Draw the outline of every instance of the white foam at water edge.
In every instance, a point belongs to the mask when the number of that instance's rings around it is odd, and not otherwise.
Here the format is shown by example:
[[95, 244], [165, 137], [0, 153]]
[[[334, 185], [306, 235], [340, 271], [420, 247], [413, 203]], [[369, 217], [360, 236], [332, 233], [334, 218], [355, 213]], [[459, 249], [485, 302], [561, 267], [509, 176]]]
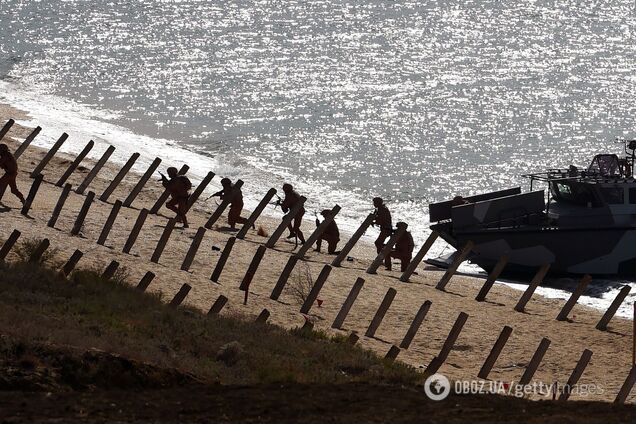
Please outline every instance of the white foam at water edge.
[[[94, 140], [95, 146], [88, 157], [98, 159], [110, 144], [117, 148], [111, 157], [112, 161], [122, 164], [136, 151], [141, 155], [132, 170], [143, 173], [156, 156], [165, 160], [161, 168], [186, 163], [191, 167], [188, 174], [196, 185], [211, 170], [218, 175], [244, 179], [250, 190], [244, 190], [246, 208], [254, 208], [262, 196], [271, 186], [280, 187], [284, 181], [291, 181], [301, 193], [306, 193], [308, 198], [307, 211], [323, 209], [338, 202], [343, 208], [338, 218], [343, 234], [351, 233], [371, 210], [370, 202], [348, 192], [319, 186], [303, 180], [301, 176], [279, 172], [275, 174], [267, 170], [267, 164], [259, 163], [257, 159], [248, 160], [249, 168], [234, 166], [233, 159], [225, 155], [212, 156], [180, 147], [176, 141], [139, 135], [126, 128], [108, 121], [116, 121], [119, 117], [116, 112], [100, 110], [78, 104], [70, 100], [22, 88], [19, 84], [0, 80], [0, 101], [28, 112], [32, 120], [17, 122], [32, 127], [39, 125], [43, 128], [41, 134], [34, 140], [33, 145], [48, 149], [64, 131], [70, 136], [59, 151], [75, 154], [81, 151], [89, 140]], [[429, 233], [426, 211], [417, 205], [404, 203], [391, 205], [397, 220], [408, 222], [417, 245], [421, 245]], [[607, 308], [620, 289], [615, 288], [596, 296], [582, 296], [579, 303], [603, 310]], [[551, 288], [539, 287], [536, 293], [549, 298], [567, 299], [570, 291]], [[633, 316], [633, 303], [636, 293], [631, 293], [616, 314], [629, 319]], [[437, 257], [449, 247], [438, 241], [427, 257]], [[469, 264], [460, 266], [460, 272], [478, 273], [481, 269]], [[501, 282], [517, 290], [525, 290], [526, 284]], [[267, 208], [263, 214], [280, 218], [280, 211]], [[218, 176], [206, 191], [210, 193], [219, 189]], [[376, 237], [375, 231], [368, 231], [364, 238], [368, 243]], [[635, 290], [636, 284], [629, 283]], [[324, 199], [321, 203], [314, 199]]]

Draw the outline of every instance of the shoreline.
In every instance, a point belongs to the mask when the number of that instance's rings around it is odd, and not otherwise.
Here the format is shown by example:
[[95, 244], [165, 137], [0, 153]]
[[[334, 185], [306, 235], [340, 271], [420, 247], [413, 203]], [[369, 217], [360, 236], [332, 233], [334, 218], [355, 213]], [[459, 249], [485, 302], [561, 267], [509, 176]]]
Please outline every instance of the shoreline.
[[[494, 286], [486, 302], [480, 303], [473, 300], [483, 280], [459, 275], [454, 276], [445, 293], [433, 288], [444, 272], [420, 267], [411, 283], [398, 282], [399, 273], [382, 271], [375, 275], [364, 274], [364, 270], [374, 256], [374, 247], [362, 241], [351, 254], [356, 260], [333, 269], [320, 295], [322, 306], [314, 305], [311, 312], [316, 328], [331, 334], [346, 334], [351, 331], [359, 332], [361, 345], [384, 356], [392, 344], [398, 344], [421, 304], [428, 299], [432, 302], [431, 309], [410, 348], [400, 352], [398, 359], [416, 367], [426, 366], [439, 351], [459, 313], [466, 312], [469, 318], [441, 372], [452, 379], [474, 379], [503, 325], [513, 326], [513, 334], [490, 375], [491, 380], [517, 382], [541, 338], [548, 337], [552, 344], [536, 375], [536, 380], [550, 384], [554, 381], [565, 382], [585, 348], [594, 351], [593, 360], [583, 374], [581, 383], [602, 385], [606, 391], [591, 400], [611, 401], [627, 375], [631, 360], [631, 321], [616, 316], [611, 322], [609, 332], [596, 331], [593, 327], [600, 317], [600, 311], [578, 304], [571, 315], [571, 322], [556, 322], [554, 318], [563, 304], [562, 300], [533, 296], [524, 314], [511, 310], [522, 293], [499, 283]], [[15, 227], [23, 233], [22, 239], [48, 237], [60, 260], [66, 260], [76, 248], [85, 253], [78, 266], [102, 269], [114, 258], [126, 268], [131, 282], [139, 281], [146, 271], [153, 271], [157, 276], [148, 289], [168, 302], [185, 282], [193, 288], [184, 302], [205, 312], [221, 293], [230, 299], [224, 313], [255, 317], [265, 307], [271, 312], [270, 322], [288, 329], [302, 325], [305, 320], [298, 310], [300, 306], [292, 293], [285, 291], [279, 301], [270, 301], [269, 295], [293, 248], [293, 244], [283, 240], [267, 251], [250, 289], [248, 305], [243, 305], [243, 294], [238, 287], [257, 248], [265, 239], [250, 231], [245, 240], [237, 242], [218, 284], [210, 283], [209, 276], [220, 254], [211, 247], [222, 248], [231, 234], [224, 229], [226, 213], [222, 216], [213, 231], [207, 231], [189, 272], [178, 270], [198, 227], [203, 224], [214, 205], [197, 202], [190, 213], [191, 229], [175, 231], [158, 265], [148, 261], [167, 221], [165, 216], [149, 216], [130, 254], [120, 252], [141, 208], [151, 206], [163, 189], [152, 178], [132, 207], [122, 209], [105, 246], [95, 244], [114, 199], [122, 198], [136, 182], [137, 176], [129, 174], [107, 203], [95, 201], [90, 210], [80, 238], [68, 234], [85, 197], [71, 193], [54, 229], [45, 225], [62, 189], [46, 183], [41, 186], [30, 213], [32, 220], [19, 214], [17, 199], [7, 192], [3, 202], [12, 209], [1, 214], [4, 224], [0, 230], [0, 237], [4, 240]], [[366, 282], [344, 325], [345, 330], [330, 330], [330, 325], [357, 277], [363, 277]], [[388, 288], [396, 288], [397, 294], [375, 337], [362, 337]], [[31, 146], [20, 159], [19, 187], [26, 194], [31, 183], [28, 173], [45, 153], [36, 146]], [[307, 268], [314, 278], [332, 257], [310, 251], [308, 260], [296, 268], [302, 272]], [[68, 165], [70, 156], [56, 155], [44, 171], [45, 181], [55, 181]], [[89, 187], [99, 195], [119, 167], [109, 162]], [[29, 131], [16, 125], [5, 138], [12, 151], [17, 145], [13, 137], [23, 140]], [[91, 168], [88, 161], [68, 179], [75, 186]], [[270, 234], [279, 220], [263, 216], [256, 224], [265, 226]], [[11, 110], [0, 107], [0, 120], [5, 123]], [[308, 232], [313, 223], [305, 221], [304, 229]], [[630, 402], [636, 401], [636, 394], [631, 393]], [[296, 272], [289, 284], [295, 282]]]

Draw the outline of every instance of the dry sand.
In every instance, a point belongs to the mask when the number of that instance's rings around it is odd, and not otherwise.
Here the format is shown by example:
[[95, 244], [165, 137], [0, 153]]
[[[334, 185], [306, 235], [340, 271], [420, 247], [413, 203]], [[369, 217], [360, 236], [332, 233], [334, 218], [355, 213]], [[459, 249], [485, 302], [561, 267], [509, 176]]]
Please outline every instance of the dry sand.
[[[398, 359], [416, 367], [425, 367], [439, 351], [459, 313], [464, 312], [470, 316], [451, 353], [440, 372], [453, 379], [476, 380], [478, 372], [503, 327], [508, 324], [514, 331], [488, 378], [500, 381], [518, 381], [541, 339], [546, 336], [552, 343], [535, 376], [535, 381], [565, 384], [585, 348], [590, 349], [595, 354], [579, 382], [583, 384], [597, 384], [603, 391], [585, 399], [612, 401], [630, 369], [632, 357], [632, 321], [614, 317], [605, 333], [594, 328], [601, 316], [600, 311], [577, 305], [570, 316], [572, 322], [557, 322], [555, 318], [564, 302], [534, 295], [523, 314], [512, 310], [522, 293], [502, 285], [494, 285], [485, 303], [473, 300], [484, 281], [477, 278], [454, 276], [443, 293], [434, 287], [442, 275], [441, 271], [421, 268], [410, 284], [399, 282], [399, 271], [387, 272], [381, 267], [377, 275], [368, 275], [364, 271], [374, 256], [373, 246], [360, 244], [351, 254], [357, 260], [343, 263], [343, 268], [334, 268], [319, 296], [323, 306], [314, 305], [310, 313], [316, 320], [316, 327], [334, 334], [358, 331], [361, 345], [384, 355], [392, 345], [400, 343], [414, 316], [424, 301], [431, 300], [432, 307], [409, 349], [401, 352]], [[95, 201], [90, 209], [81, 236], [71, 236], [70, 231], [85, 197], [72, 192], [53, 230], [46, 225], [62, 189], [54, 185], [73, 158], [59, 153], [43, 171], [46, 183], [40, 188], [28, 218], [20, 214], [18, 200], [7, 191], [2, 202], [12, 209], [1, 213], [0, 239], [6, 239], [14, 228], [21, 231], [23, 239], [48, 237], [60, 260], [66, 260], [76, 248], [85, 253], [78, 267], [104, 268], [114, 258], [129, 272], [129, 282], [136, 283], [149, 270], [157, 275], [148, 290], [161, 293], [168, 302], [185, 282], [193, 287], [185, 302], [206, 312], [220, 294], [230, 298], [223, 314], [238, 313], [253, 317], [266, 307], [271, 313], [270, 323], [290, 328], [303, 324], [299, 301], [287, 290], [278, 301], [269, 300], [269, 295], [294, 246], [286, 240], [279, 241], [275, 249], [268, 249], [251, 285], [248, 304], [243, 306], [243, 293], [238, 288], [255, 251], [267, 240], [251, 230], [244, 241], [238, 239], [218, 285], [208, 279], [221, 253], [211, 247], [222, 248], [232, 234], [221, 227], [226, 226], [225, 213], [214, 230], [207, 232], [189, 273], [179, 270], [194, 235], [216, 206], [214, 201], [204, 202], [200, 199], [189, 214], [192, 228], [175, 230], [158, 264], [151, 263], [150, 258], [167, 220], [172, 214], [163, 207], [161, 216], [150, 215], [129, 255], [121, 252], [141, 207], [150, 208], [163, 190], [155, 177], [151, 180], [131, 208], [122, 208], [105, 246], [96, 245], [96, 241], [115, 199], [124, 199], [138, 179], [138, 175], [129, 174], [107, 203]], [[330, 330], [330, 325], [357, 277], [363, 277], [366, 282], [345, 323], [343, 331]], [[46, 152], [30, 146], [20, 159], [19, 186], [26, 196], [31, 184], [30, 173]], [[363, 335], [386, 292], [391, 286], [397, 290], [397, 296], [373, 339]], [[108, 163], [89, 187], [98, 197], [118, 170], [118, 166]], [[314, 279], [333, 257], [311, 251], [306, 263]], [[15, 125], [3, 141], [14, 150], [31, 130]], [[25, 119], [27, 115], [8, 106], [0, 106], [0, 123], [4, 124], [9, 117]], [[83, 161], [82, 166], [68, 181], [76, 187], [92, 167], [92, 161]], [[279, 220], [263, 217], [257, 223], [272, 233]], [[306, 219], [306, 235], [312, 231], [313, 219]], [[627, 400], [636, 403], [636, 389]], [[210, 189], [220, 187], [216, 177]], [[248, 180], [243, 189], [244, 193], [250, 190]], [[305, 266], [300, 262], [296, 269], [303, 270]], [[582, 398], [575, 393], [571, 399]]]

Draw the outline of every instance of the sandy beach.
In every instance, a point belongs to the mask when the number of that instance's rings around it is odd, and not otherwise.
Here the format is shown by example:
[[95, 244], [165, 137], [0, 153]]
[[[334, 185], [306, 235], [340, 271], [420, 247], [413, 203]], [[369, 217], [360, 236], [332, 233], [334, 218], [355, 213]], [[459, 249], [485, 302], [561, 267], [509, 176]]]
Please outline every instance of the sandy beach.
[[[317, 328], [332, 334], [360, 333], [360, 344], [383, 356], [393, 344], [399, 344], [422, 303], [429, 300], [433, 305], [410, 347], [400, 352], [398, 359], [416, 367], [426, 367], [438, 353], [459, 313], [464, 311], [469, 317], [451, 353], [439, 372], [453, 379], [474, 380], [503, 327], [507, 325], [513, 328], [512, 334], [489, 376], [492, 381], [517, 382], [542, 338], [547, 337], [552, 342], [534, 378], [546, 384], [566, 382], [585, 348], [594, 354], [579, 383], [596, 385], [600, 390], [584, 399], [613, 401], [632, 364], [632, 321], [616, 317], [610, 322], [609, 331], [602, 332], [594, 328], [603, 313], [577, 304], [570, 316], [571, 322], [559, 322], [554, 319], [565, 302], [534, 295], [523, 314], [512, 310], [522, 292], [497, 284], [493, 287], [485, 303], [473, 300], [483, 283], [481, 279], [462, 276], [453, 277], [444, 293], [434, 287], [444, 273], [439, 270], [420, 267], [409, 283], [399, 282], [399, 264], [390, 272], [381, 267], [377, 275], [366, 274], [365, 270], [374, 257], [375, 248], [361, 242], [350, 254], [355, 259], [333, 269], [319, 296], [322, 305], [315, 304], [310, 312]], [[163, 207], [159, 215], [150, 215], [129, 255], [121, 252], [141, 208], [150, 208], [164, 190], [154, 176], [130, 208], [122, 208], [105, 245], [100, 247], [96, 241], [116, 199], [124, 199], [140, 177], [129, 173], [107, 203], [97, 200], [92, 204], [80, 236], [72, 236], [70, 232], [85, 197], [72, 191], [54, 229], [46, 226], [62, 190], [54, 185], [74, 158], [59, 153], [44, 169], [45, 182], [40, 188], [28, 217], [20, 214], [19, 201], [7, 191], [2, 202], [10, 209], [1, 213], [0, 239], [5, 240], [15, 228], [22, 232], [21, 240], [48, 237], [59, 261], [66, 261], [76, 248], [85, 253], [78, 266], [103, 269], [111, 260], [117, 260], [126, 270], [130, 282], [136, 284], [148, 270], [157, 275], [147, 291], [159, 293], [168, 302], [185, 282], [193, 288], [184, 302], [206, 312], [220, 294], [230, 299], [222, 313], [254, 317], [266, 307], [271, 313], [270, 323], [287, 328], [303, 325], [305, 318], [299, 313], [300, 303], [292, 293], [286, 290], [277, 302], [268, 298], [295, 245], [282, 238], [273, 249], [268, 249], [250, 287], [248, 304], [244, 305], [239, 285], [255, 252], [268, 239], [251, 230], [245, 240], [238, 240], [217, 285], [210, 281], [210, 275], [228, 238], [234, 234], [226, 228], [226, 212], [212, 230], [207, 231], [189, 272], [181, 271], [180, 267], [195, 234], [216, 207], [214, 200], [204, 202], [205, 193], [189, 212], [190, 229], [175, 229], [158, 265], [149, 260], [171, 212]], [[19, 159], [20, 172], [18, 185], [26, 197], [32, 182], [29, 174], [46, 152], [32, 145]], [[366, 282], [341, 331], [329, 328], [357, 277], [365, 278]], [[363, 335], [389, 287], [398, 293], [373, 339]], [[306, 260], [295, 267], [303, 273], [306, 265], [315, 280], [324, 265], [331, 262], [332, 256], [316, 253], [311, 249]], [[116, 164], [108, 163], [88, 187], [99, 196], [120, 168]], [[16, 124], [3, 140], [14, 151], [31, 130]], [[0, 107], [0, 125], [10, 119], [28, 119], [28, 114], [5, 105]], [[68, 181], [76, 188], [94, 164], [86, 159]], [[257, 221], [270, 235], [278, 223], [278, 219], [264, 216]], [[304, 230], [307, 237], [315, 227], [312, 217], [306, 216]], [[163, 157], [162, 170], [169, 166], [181, 166], [178, 160]], [[220, 177], [215, 177], [208, 191], [218, 189]], [[280, 216], [280, 210], [268, 210], [267, 214]], [[632, 393], [627, 402], [636, 403], [636, 393]], [[247, 180], [243, 188], [244, 194], [251, 189]], [[295, 284], [296, 270], [289, 284]], [[581, 395], [573, 394], [571, 399], [581, 399]]]

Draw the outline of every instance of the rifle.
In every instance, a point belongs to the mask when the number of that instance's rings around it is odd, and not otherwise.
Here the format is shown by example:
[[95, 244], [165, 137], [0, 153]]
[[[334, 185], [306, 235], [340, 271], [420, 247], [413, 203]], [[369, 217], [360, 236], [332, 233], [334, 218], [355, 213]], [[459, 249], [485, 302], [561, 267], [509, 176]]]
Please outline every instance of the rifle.
[[282, 198], [277, 194], [274, 195], [278, 198], [277, 199], [276, 202], [270, 202], [269, 204], [274, 206], [274, 210], [275, 209], [282, 204]]

